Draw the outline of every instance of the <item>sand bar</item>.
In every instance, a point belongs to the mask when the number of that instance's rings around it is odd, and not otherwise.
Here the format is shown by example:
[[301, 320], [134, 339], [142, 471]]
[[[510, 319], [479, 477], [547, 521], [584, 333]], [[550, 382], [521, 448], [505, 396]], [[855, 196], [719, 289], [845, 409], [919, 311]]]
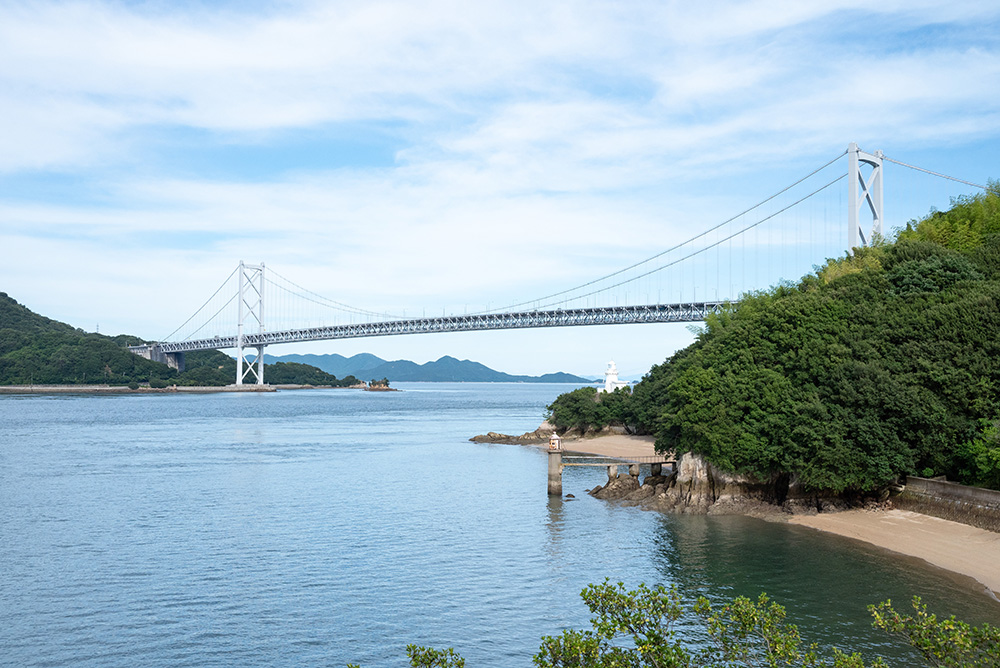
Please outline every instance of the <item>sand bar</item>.
[[1000, 534], [959, 523], [904, 510], [875, 511], [852, 510], [818, 515], [794, 515], [787, 520], [791, 523], [809, 527], [866, 542], [905, 555], [919, 558], [941, 568], [974, 578], [996, 595], [1000, 595]]

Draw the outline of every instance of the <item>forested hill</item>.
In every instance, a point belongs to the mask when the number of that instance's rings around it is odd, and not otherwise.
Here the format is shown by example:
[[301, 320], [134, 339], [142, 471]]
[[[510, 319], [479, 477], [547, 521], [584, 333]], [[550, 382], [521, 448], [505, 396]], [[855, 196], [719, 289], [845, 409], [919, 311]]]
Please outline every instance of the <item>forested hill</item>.
[[707, 323], [695, 343], [649, 371], [632, 395], [622, 393], [597, 402], [590, 387], [562, 396], [550, 407], [553, 421], [562, 428], [619, 421], [656, 436], [658, 450], [700, 453], [718, 467], [764, 478], [779, 472], [794, 474], [809, 488], [835, 491], [876, 489], [903, 473], [946, 476], [952, 480], [1000, 488], [1000, 222], [1000, 188], [994, 182], [988, 194], [956, 201], [948, 212], [937, 212], [899, 232], [894, 242], [858, 250], [854, 256], [831, 261], [798, 283], [751, 295]]
[[[71, 326], [36, 314], [4, 293], [0, 293], [0, 385], [91, 384], [125, 385], [131, 383], [149, 383], [163, 388], [169, 384], [188, 385], [225, 385], [233, 383], [236, 373], [236, 364], [233, 358], [219, 351], [203, 351], [185, 354], [186, 371], [181, 374], [163, 364], [146, 360], [130, 352], [125, 346], [143, 342], [136, 337], [125, 336], [110, 337], [82, 331]], [[352, 377], [339, 379], [314, 367], [302, 364], [265, 365], [264, 379], [274, 383], [350, 386], [358, 381]]]
[[320, 355], [310, 354], [293, 354], [276, 357], [265, 355], [265, 362], [278, 361], [307, 363], [331, 373], [339, 375], [352, 374], [361, 378], [385, 378], [390, 381], [431, 382], [517, 382], [540, 383], [570, 383], [581, 384], [593, 382], [592, 380], [561, 372], [539, 376], [513, 375], [491, 369], [480, 363], [468, 360], [459, 360], [450, 356], [444, 356], [435, 361], [420, 364], [407, 360], [387, 361], [371, 354], [362, 353], [348, 358], [335, 354]]

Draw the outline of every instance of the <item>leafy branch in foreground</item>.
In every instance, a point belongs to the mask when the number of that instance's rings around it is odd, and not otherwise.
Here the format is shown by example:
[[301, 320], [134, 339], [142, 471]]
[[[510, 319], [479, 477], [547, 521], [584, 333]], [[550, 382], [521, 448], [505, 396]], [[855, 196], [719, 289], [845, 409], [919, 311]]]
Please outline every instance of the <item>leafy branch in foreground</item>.
[[[705, 598], [700, 596], [693, 608], [699, 647], [690, 649], [679, 642], [676, 625], [686, 611], [675, 587], [639, 585], [636, 590], [627, 591], [622, 583], [606, 582], [586, 586], [581, 595], [592, 614], [590, 630], [565, 630], [560, 636], [545, 636], [533, 661], [537, 668], [732, 668], [744, 667], [853, 668], [889, 668], [880, 657], [867, 665], [859, 653], [848, 654], [834, 647], [829, 657], [820, 656], [817, 644], [805, 645], [796, 626], [787, 623], [785, 609], [763, 593], [755, 600], [740, 596], [718, 609]], [[1000, 665], [1000, 629], [988, 625], [973, 627], [952, 617], [941, 621], [928, 613], [918, 597], [913, 597], [914, 616], [903, 616], [892, 608], [891, 600], [868, 608], [875, 620], [872, 625], [904, 640], [920, 652], [929, 665], [942, 668], [994, 668]], [[465, 660], [451, 648], [443, 651], [409, 644], [407, 651], [412, 668], [464, 668]]]
[[[804, 668], [865, 668], [862, 656], [834, 649], [832, 659], [820, 658], [816, 644], [805, 646], [795, 625], [786, 624], [784, 607], [773, 602], [763, 593], [756, 601], [740, 596], [716, 610], [706, 598], [700, 596], [694, 607], [695, 618], [707, 640], [702, 648], [693, 651], [680, 643], [674, 625], [685, 613], [677, 588], [639, 586], [636, 590], [626, 591], [623, 583], [614, 584], [606, 581], [599, 585], [590, 585], [580, 594], [593, 614], [591, 631], [565, 631], [559, 637], [545, 637], [533, 663], [539, 668], [591, 667], [595, 668], [630, 667], [675, 668], [758, 666], [800, 666]], [[870, 667], [885, 668], [884, 662], [878, 658]]]
[[886, 601], [876, 606], [869, 606], [869, 610], [875, 619], [874, 626], [896, 636], [900, 637], [921, 652], [928, 664], [943, 668], [994, 668], [1000, 664], [1000, 628], [985, 624], [981, 627], [975, 627], [956, 619], [952, 616], [940, 622], [935, 615], [927, 613], [926, 605], [922, 603], [920, 597], [913, 597], [912, 604], [915, 612], [913, 616], [904, 616], [892, 608], [891, 601]]

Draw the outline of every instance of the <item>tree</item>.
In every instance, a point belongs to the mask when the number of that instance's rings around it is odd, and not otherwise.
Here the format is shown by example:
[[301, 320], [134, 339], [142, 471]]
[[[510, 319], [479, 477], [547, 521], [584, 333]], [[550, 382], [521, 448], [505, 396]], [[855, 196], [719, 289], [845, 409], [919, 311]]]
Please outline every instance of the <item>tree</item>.
[[981, 627], [974, 627], [952, 616], [940, 622], [935, 615], [927, 613], [926, 605], [922, 604], [920, 597], [915, 597], [911, 600], [915, 615], [903, 615], [893, 609], [891, 601], [886, 601], [876, 606], [869, 606], [869, 610], [875, 619], [874, 626], [906, 641], [920, 652], [929, 665], [944, 668], [994, 668], [1000, 664], [1000, 629], [985, 624]]
[[[628, 592], [622, 583], [606, 582], [585, 587], [581, 595], [592, 614], [590, 630], [567, 630], [558, 636], [545, 636], [533, 661], [537, 668], [745, 668], [750, 666], [816, 668], [866, 668], [863, 656], [833, 648], [827, 657], [821, 656], [816, 644], [805, 645], [796, 626], [787, 623], [785, 609], [762, 594], [755, 600], [740, 596], [717, 609], [705, 597], [699, 597], [691, 610], [700, 629], [699, 639], [708, 640], [696, 648], [683, 645], [674, 626], [686, 613], [682, 598], [675, 588], [641, 586]], [[939, 622], [916, 597], [912, 600], [916, 615], [904, 616], [894, 610], [890, 600], [869, 608], [874, 618], [873, 625], [903, 640], [920, 651], [928, 665], [943, 668], [996, 668], [1000, 654], [1000, 629], [989, 626], [973, 627], [952, 617]], [[406, 650], [413, 668], [464, 668], [465, 660], [451, 648], [444, 650], [409, 645]], [[867, 668], [888, 668], [881, 658], [874, 659]]]
[[936, 212], [900, 233], [894, 242], [856, 249], [853, 255], [831, 260], [797, 285], [787, 284], [747, 295], [708, 319], [693, 344], [651, 369], [630, 395], [596, 397], [590, 387], [559, 396], [549, 407], [556, 428], [599, 428], [614, 420], [655, 437], [659, 452], [696, 453], [720, 469], [765, 481], [781, 474], [793, 476], [805, 489], [853, 495], [879, 491], [901, 475], [927, 471], [961, 482], [1000, 488], [1000, 438], [981, 430], [982, 421], [996, 420], [1000, 410], [1000, 190], [994, 183], [987, 194], [956, 200], [949, 212]]

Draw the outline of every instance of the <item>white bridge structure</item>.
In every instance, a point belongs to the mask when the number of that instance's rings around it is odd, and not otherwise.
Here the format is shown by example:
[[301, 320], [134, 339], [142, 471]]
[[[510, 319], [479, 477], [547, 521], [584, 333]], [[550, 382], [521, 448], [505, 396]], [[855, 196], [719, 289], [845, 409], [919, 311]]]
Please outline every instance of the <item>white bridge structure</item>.
[[[800, 276], [827, 257], [874, 243], [882, 237], [884, 224], [883, 165], [887, 162], [984, 190], [986, 187], [893, 160], [880, 151], [866, 153], [853, 143], [843, 153], [796, 182], [741, 213], [655, 255], [610, 274], [529, 302], [522, 302], [506, 309], [428, 317], [392, 317], [339, 303], [304, 288], [270, 270], [265, 276], [265, 265], [241, 263], [211, 298], [185, 325], [205, 310], [237, 274], [238, 287], [217, 313], [185, 338], [129, 347], [132, 352], [183, 371], [185, 352], [215, 349], [236, 349], [237, 364], [236, 385], [264, 383], [264, 347], [285, 343], [413, 334], [602, 325], [700, 322], [739, 300], [740, 294]], [[766, 272], [778, 263], [782, 247], [802, 246], [808, 224], [797, 214], [810, 200], [847, 179], [846, 245], [841, 231], [818, 258], [814, 247], [805, 267]], [[266, 328], [270, 308], [265, 287], [355, 316], [351, 322], [311, 326]], [[649, 290], [652, 279], [661, 280], [655, 287], [659, 296], [665, 287], [669, 295], [682, 282], [692, 292], [686, 297], [682, 289], [677, 300], [631, 301], [627, 295]], [[764, 277], [747, 276], [747, 256], [753, 252], [765, 266]], [[847, 171], [828, 181], [823, 174], [847, 155]], [[693, 299], [700, 285], [704, 295], [714, 278], [716, 299]], [[235, 318], [220, 325], [218, 316], [236, 300]], [[211, 321], [217, 327], [232, 327], [228, 332], [207, 336], [202, 333]], [[767, 231], [767, 243], [760, 241], [764, 223], [774, 225], [778, 232]], [[793, 190], [799, 187], [815, 189], [800, 198]], [[822, 177], [821, 186], [806, 185]], [[833, 218], [842, 222], [841, 210]], [[270, 273], [285, 283], [271, 280]], [[779, 273], [799, 271], [794, 276]], [[754, 285], [754, 278], [766, 283]], [[773, 234], [781, 236], [775, 244]]]

